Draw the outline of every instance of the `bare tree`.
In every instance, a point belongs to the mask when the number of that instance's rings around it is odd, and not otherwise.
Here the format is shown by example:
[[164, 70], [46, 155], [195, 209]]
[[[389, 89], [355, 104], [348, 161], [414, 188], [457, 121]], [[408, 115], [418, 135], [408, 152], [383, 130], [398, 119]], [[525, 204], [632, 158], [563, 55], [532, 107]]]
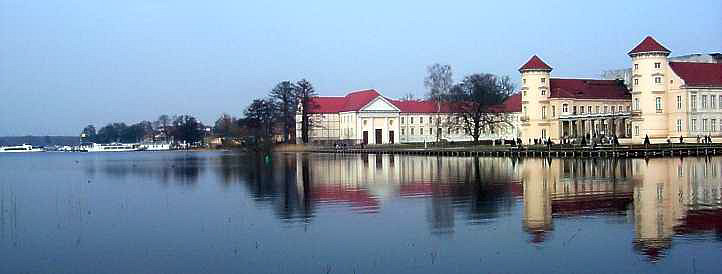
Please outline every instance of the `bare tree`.
[[308, 143], [309, 139], [308, 133], [312, 123], [310, 118], [311, 112], [313, 108], [317, 107], [312, 99], [316, 94], [312, 84], [305, 79], [302, 79], [296, 83], [295, 93], [296, 97], [301, 109], [301, 123], [302, 143]]
[[245, 118], [245, 123], [249, 127], [254, 129], [256, 137], [267, 140], [271, 140], [273, 136], [273, 124], [277, 121], [278, 115], [275, 102], [271, 99], [255, 99], [244, 112]]
[[274, 99], [278, 102], [278, 108], [281, 113], [279, 120], [282, 124], [284, 136], [283, 139], [284, 143], [288, 143], [291, 129], [295, 127], [295, 116], [298, 103], [295, 94], [296, 87], [291, 81], [282, 81], [275, 86], [270, 93], [270, 97]]
[[[427, 75], [424, 80], [424, 85], [427, 90], [427, 98], [436, 103], [437, 110], [440, 110], [441, 106], [441, 100], [450, 93], [449, 92], [454, 85], [452, 69], [450, 65], [444, 65], [436, 63], [427, 67]], [[439, 121], [441, 118], [438, 111], [434, 118], [437, 124], [437, 129], [435, 137], [437, 142], [442, 138], [438, 127], [442, 126]]]
[[453, 81], [453, 76], [452, 69], [450, 65], [443, 65], [436, 63], [427, 67], [427, 75], [424, 80], [424, 85], [427, 90], [427, 98], [433, 100], [439, 100], [448, 93], [454, 84]]
[[407, 101], [411, 101], [415, 100], [415, 96], [414, 93], [410, 92], [409, 92], [405, 94], [399, 99]]
[[478, 144], [479, 138], [484, 128], [488, 128], [492, 130], [502, 124], [511, 125], [510, 115], [504, 112], [500, 109], [500, 105], [511, 95], [514, 89], [514, 85], [508, 76], [498, 77], [492, 74], [473, 74], [465, 77], [463, 81], [453, 86], [449, 92], [444, 98], [445, 103], [449, 104], [453, 115], [451, 122], [452, 127], [462, 129], [473, 137], [475, 144]]

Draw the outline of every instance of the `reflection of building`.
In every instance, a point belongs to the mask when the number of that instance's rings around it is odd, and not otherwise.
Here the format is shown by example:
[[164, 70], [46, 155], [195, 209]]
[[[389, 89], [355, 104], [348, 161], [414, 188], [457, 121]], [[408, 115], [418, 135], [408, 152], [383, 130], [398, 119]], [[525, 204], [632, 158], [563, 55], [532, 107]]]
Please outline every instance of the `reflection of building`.
[[668, 58], [670, 51], [652, 38], [648, 37], [628, 53], [631, 60], [631, 72], [622, 69], [620, 77], [631, 78], [626, 81], [550, 78], [552, 68], [535, 55], [519, 69], [522, 80], [522, 115], [521, 134], [524, 139], [546, 137], [556, 139], [566, 136], [580, 136], [600, 134], [630, 137], [632, 142], [640, 144], [646, 135], [660, 143], [670, 137], [706, 135], [722, 136], [722, 54], [692, 55]]
[[[451, 109], [447, 105], [432, 101], [408, 100], [394, 100], [383, 96], [375, 90], [371, 89], [352, 92], [342, 97], [321, 96], [312, 98], [311, 130], [309, 132], [309, 142], [330, 142], [343, 141], [352, 143], [381, 144], [435, 142], [440, 140], [455, 141], [469, 141], [473, 139], [449, 119], [454, 119]], [[520, 110], [520, 97], [516, 95], [511, 97], [498, 109], [510, 115], [509, 119], [514, 125], [499, 125], [493, 128], [483, 129], [481, 140], [515, 139], [517, 137], [516, 124]], [[301, 116], [297, 114], [296, 121], [297, 138], [301, 138]]]
[[367, 212], [376, 212], [385, 198], [398, 196], [406, 199], [424, 198], [429, 200], [427, 214], [433, 233], [453, 233], [455, 216], [458, 212], [464, 213], [472, 221], [493, 219], [501, 209], [510, 210], [513, 204], [512, 199], [521, 193], [516, 182], [518, 176], [513, 159], [501, 158], [427, 157], [373, 154], [328, 155], [298, 153], [296, 182], [300, 193], [307, 193], [307, 199], [320, 204], [342, 204], [350, 206], [354, 211]]
[[576, 160], [556, 159], [552, 160], [530, 159], [524, 161], [522, 173], [524, 192], [524, 218], [522, 224], [525, 230], [532, 235], [532, 242], [545, 241], [545, 234], [554, 229], [552, 219], [566, 216], [615, 213], [620, 214], [631, 213], [634, 221], [636, 237], [634, 247], [654, 261], [663, 256], [665, 250], [671, 247], [673, 235], [713, 231], [722, 236], [722, 181], [719, 176], [722, 171], [722, 158], [687, 158], [681, 159], [661, 158], [645, 160], [641, 159], [627, 160]]
[[628, 170], [626, 161], [607, 160], [591, 161], [586, 160], [536, 159], [528, 159], [524, 161], [522, 174], [524, 191], [523, 226], [526, 231], [533, 235], [532, 242], [539, 242], [544, 240], [547, 232], [552, 230], [552, 216], [559, 217], [623, 211], [631, 202], [632, 186], [627, 178]]
[[[647, 163], [640, 160], [636, 161], [633, 167], [635, 186], [635, 209], [636, 241], [635, 246], [654, 261], [663, 255], [663, 251], [671, 246], [672, 236], [678, 233], [691, 233], [701, 229], [714, 230], [722, 236], [722, 227], [719, 226], [722, 207], [720, 200], [722, 188], [722, 181], [720, 177], [720, 170], [722, 162], [719, 158], [704, 159], [692, 158], [683, 159], [650, 159]], [[700, 219], [698, 213], [707, 215]]]

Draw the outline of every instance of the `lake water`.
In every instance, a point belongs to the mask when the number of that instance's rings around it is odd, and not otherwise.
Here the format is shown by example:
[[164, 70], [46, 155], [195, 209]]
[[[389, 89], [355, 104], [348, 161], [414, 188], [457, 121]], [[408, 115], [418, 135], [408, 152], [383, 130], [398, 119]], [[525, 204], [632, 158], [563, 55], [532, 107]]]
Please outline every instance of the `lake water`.
[[722, 158], [682, 158], [611, 160], [482, 158], [312, 154], [275, 154], [265, 157], [226, 152], [142, 152], [134, 153], [52, 153], [0, 155], [0, 272], [5, 273], [384, 273], [574, 272], [583, 273], [722, 273]]

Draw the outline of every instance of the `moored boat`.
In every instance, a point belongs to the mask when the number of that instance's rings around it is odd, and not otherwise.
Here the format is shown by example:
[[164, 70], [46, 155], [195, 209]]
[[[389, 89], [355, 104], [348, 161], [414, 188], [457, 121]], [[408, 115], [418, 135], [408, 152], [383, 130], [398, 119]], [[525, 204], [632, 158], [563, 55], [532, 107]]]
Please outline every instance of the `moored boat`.
[[95, 152], [123, 152], [136, 151], [141, 150], [140, 144], [128, 144], [118, 143], [104, 144], [90, 143], [92, 144], [83, 145], [79, 147], [78, 151]]
[[14, 153], [29, 152], [43, 152], [46, 150], [42, 147], [36, 147], [26, 144], [22, 144], [24, 145], [16, 146], [10, 146], [0, 147], [0, 152]]

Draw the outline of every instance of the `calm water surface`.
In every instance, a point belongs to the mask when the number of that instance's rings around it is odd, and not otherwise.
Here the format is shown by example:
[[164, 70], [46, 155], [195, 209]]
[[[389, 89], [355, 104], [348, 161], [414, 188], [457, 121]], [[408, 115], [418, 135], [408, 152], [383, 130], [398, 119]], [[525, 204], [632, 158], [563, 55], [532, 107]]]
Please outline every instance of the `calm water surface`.
[[0, 273], [219, 273], [357, 273], [612, 272], [722, 273], [722, 178], [722, 158], [682, 158], [618, 160], [585, 160], [429, 157], [374, 155], [278, 154], [265, 157], [219, 152], [98, 153], [0, 154]]

